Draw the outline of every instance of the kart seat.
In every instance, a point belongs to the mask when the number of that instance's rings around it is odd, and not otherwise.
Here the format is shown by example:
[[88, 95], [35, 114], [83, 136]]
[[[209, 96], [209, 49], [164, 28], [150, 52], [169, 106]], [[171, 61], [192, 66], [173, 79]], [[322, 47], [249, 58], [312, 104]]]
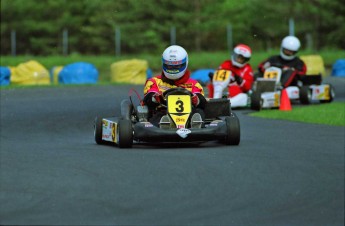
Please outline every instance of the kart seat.
[[225, 98], [221, 98], [219, 99], [209, 99], [205, 107], [204, 111], [205, 115], [205, 118], [208, 122], [208, 120], [212, 120], [220, 116], [229, 116], [231, 112], [230, 103], [229, 99]]
[[274, 92], [276, 89], [276, 81], [277, 80], [273, 79], [269, 81], [268, 79], [261, 80], [260, 78], [258, 78], [256, 83], [256, 87], [255, 91], [262, 93], [263, 92]]
[[301, 80], [302, 80], [304, 86], [311, 85], [321, 85], [322, 79], [322, 75], [320, 74], [312, 74], [304, 76]]

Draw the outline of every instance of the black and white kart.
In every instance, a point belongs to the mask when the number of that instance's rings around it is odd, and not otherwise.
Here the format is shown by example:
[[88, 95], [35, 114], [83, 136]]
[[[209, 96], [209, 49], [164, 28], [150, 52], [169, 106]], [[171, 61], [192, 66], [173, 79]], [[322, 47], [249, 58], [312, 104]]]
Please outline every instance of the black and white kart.
[[[251, 107], [253, 110], [257, 110], [273, 108], [279, 108], [280, 104], [281, 92], [283, 88], [281, 87], [282, 71], [281, 66], [269, 66], [265, 71], [263, 76], [256, 79], [253, 86], [251, 96]], [[321, 103], [327, 103], [333, 101], [335, 96], [335, 92], [331, 84], [321, 84], [322, 78], [321, 74], [317, 75], [306, 75], [303, 81], [299, 86], [290, 86], [285, 88], [288, 96], [292, 103], [297, 102], [302, 104]], [[292, 73], [289, 68], [283, 73]]]
[[147, 106], [142, 104], [134, 105], [131, 96], [121, 102], [121, 116], [113, 117], [96, 117], [94, 123], [94, 136], [97, 144], [106, 144], [112, 143], [121, 148], [131, 148], [134, 143], [147, 142], [152, 143], [175, 142], [195, 142], [216, 140], [227, 145], [239, 145], [240, 141], [240, 123], [238, 118], [235, 113], [231, 111], [229, 100], [225, 98], [208, 100], [204, 110], [205, 114], [205, 120], [201, 128], [191, 128], [190, 124], [192, 108], [191, 99], [191, 94], [188, 90], [181, 88], [174, 88], [166, 91], [163, 95], [166, 101], [167, 105], [165, 106], [172, 123], [168, 129], [161, 128], [150, 123], [148, 119], [149, 114]]

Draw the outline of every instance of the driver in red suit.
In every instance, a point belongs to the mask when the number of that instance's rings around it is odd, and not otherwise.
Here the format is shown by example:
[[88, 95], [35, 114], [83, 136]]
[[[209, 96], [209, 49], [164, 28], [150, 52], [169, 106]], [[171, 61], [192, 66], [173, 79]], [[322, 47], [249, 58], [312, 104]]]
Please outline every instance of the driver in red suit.
[[189, 90], [193, 95], [191, 99], [193, 107], [192, 113], [191, 124], [192, 127], [198, 128], [202, 127], [202, 123], [192, 123], [197, 122], [204, 121], [204, 114], [203, 110], [205, 106], [206, 102], [203, 89], [200, 83], [190, 77], [190, 71], [187, 70], [188, 64], [188, 55], [185, 49], [180, 46], [173, 45], [164, 50], [162, 57], [162, 73], [155, 77], [148, 79], [145, 84], [144, 91], [144, 98], [143, 100], [144, 104], [148, 106], [149, 110], [149, 121], [156, 126], [158, 125], [162, 128], [163, 123], [171, 122], [170, 117], [166, 113], [166, 109], [161, 107], [161, 104], [164, 104], [163, 92], [172, 88], [180, 87]]
[[[228, 94], [229, 92], [228, 98], [232, 98], [236, 96], [241, 93], [246, 93], [252, 88], [253, 80], [254, 80], [252, 66], [248, 63], [251, 57], [251, 50], [249, 46], [242, 44], [238, 44], [240, 45], [235, 46], [233, 53], [230, 60], [226, 60], [219, 66], [218, 70], [228, 70], [232, 72], [234, 76], [233, 76], [228, 85]], [[212, 99], [214, 95], [214, 88], [212, 83], [208, 84], [209, 96]]]

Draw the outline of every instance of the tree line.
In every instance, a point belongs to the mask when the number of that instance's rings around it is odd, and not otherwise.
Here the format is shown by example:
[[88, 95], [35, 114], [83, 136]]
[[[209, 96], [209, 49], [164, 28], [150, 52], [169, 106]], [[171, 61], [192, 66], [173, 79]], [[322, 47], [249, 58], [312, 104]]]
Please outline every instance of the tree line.
[[256, 50], [262, 50], [279, 47], [282, 38], [289, 34], [289, 22], [294, 21], [294, 34], [300, 38], [303, 47], [314, 50], [327, 49], [345, 49], [345, 4], [343, 0], [224, 0], [176, 0], [172, 1], [168, 0], [1, 0], [1, 55], [10, 55], [13, 47], [13, 31], [15, 31], [16, 50], [17, 54], [46, 55], [53, 55], [62, 54], [63, 42], [63, 32], [68, 30], [68, 41], [69, 53], [88, 54], [92, 55], [105, 54], [114, 54], [116, 30], [121, 32], [121, 52], [130, 54], [143, 53], [161, 53], [163, 49], [171, 43], [171, 28], [176, 29], [176, 43], [183, 46], [190, 51], [216, 51], [228, 49], [229, 26], [231, 26], [231, 37], [233, 44], [246, 43]]

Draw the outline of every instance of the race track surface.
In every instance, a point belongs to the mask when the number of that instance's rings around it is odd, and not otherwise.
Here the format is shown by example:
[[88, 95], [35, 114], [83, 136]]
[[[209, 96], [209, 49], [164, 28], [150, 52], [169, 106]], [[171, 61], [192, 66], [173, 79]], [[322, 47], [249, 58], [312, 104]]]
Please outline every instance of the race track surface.
[[[129, 89], [133, 86], [71, 86], [50, 88], [44, 87], [28, 89], [1, 89], [0, 184], [0, 224], [31, 225], [210, 225], [234, 225], [238, 226], [261, 225], [301, 225], [305, 226], [344, 225], [344, 127], [330, 126], [259, 118], [248, 116], [249, 110], [235, 110], [241, 122], [241, 142], [239, 146], [223, 146], [214, 141], [198, 145], [136, 145], [131, 149], [119, 149], [115, 146], [103, 146], [95, 144], [93, 134], [93, 122], [95, 115], [106, 116], [120, 115], [120, 101], [126, 97]], [[328, 78], [336, 87], [337, 95], [335, 101], [345, 101], [345, 79]], [[142, 93], [142, 85], [133, 87]]]

